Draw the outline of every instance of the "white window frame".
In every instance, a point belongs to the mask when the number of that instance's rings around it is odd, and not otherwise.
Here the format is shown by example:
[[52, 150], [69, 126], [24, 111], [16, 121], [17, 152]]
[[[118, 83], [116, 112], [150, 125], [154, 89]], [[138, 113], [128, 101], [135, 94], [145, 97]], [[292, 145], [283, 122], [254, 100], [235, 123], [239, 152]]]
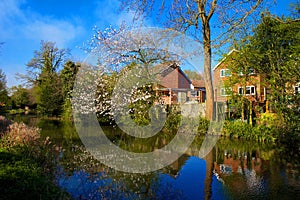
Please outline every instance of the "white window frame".
[[230, 69], [221, 69], [220, 72], [220, 77], [227, 77], [231, 76], [231, 72]]
[[[256, 87], [253, 85], [249, 85], [251, 86], [247, 86], [245, 87], [246, 89], [246, 94], [245, 95], [255, 95], [256, 93]], [[244, 95], [244, 91], [243, 92], [244, 88], [244, 87], [238, 87], [238, 94], [240, 95]], [[250, 91], [250, 92], [251, 93], [247, 94], [247, 89], [251, 90]], [[251, 92], [252, 88], [254, 88], [254, 92], [253, 93]], [[240, 93], [240, 89], [242, 92], [243, 93]]]

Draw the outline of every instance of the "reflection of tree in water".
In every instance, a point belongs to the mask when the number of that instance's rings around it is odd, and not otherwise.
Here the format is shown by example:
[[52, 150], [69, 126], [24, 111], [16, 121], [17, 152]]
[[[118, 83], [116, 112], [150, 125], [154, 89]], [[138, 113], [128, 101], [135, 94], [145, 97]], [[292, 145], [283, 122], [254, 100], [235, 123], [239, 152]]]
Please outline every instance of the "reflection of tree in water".
[[[162, 182], [158, 181], [160, 173], [170, 174], [172, 170], [174, 173], [178, 172], [180, 168], [188, 157], [186, 156], [181, 158], [167, 168], [160, 171], [160, 172], [156, 172], [144, 174], [137, 174], [120, 172], [107, 167], [94, 158], [84, 147], [73, 143], [68, 145], [68, 149], [66, 147], [60, 160], [61, 166], [60, 170], [58, 173], [57, 177], [59, 184], [72, 194], [74, 198], [79, 199], [165, 199], [170, 197], [174, 197], [171, 199], [182, 199], [179, 190], [170, 184], [164, 185], [163, 192], [161, 186]], [[143, 145], [136, 141], [127, 145], [126, 148], [140, 151]], [[154, 146], [149, 145], [148, 144], [149, 148]], [[156, 142], [157, 139], [153, 141]]]

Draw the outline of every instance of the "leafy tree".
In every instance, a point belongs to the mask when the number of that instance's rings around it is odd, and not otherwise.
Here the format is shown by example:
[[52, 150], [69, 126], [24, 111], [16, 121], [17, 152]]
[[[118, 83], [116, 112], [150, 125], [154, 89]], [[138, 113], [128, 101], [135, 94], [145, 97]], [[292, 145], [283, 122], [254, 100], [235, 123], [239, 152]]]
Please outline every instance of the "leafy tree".
[[[258, 0], [254, 1], [250, 0], [244, 1], [235, 0], [231, 1], [223, 0], [218, 1], [216, 0], [201, 0], [183, 1], [175, 0], [170, 2], [168, 1], [161, 1], [150, 0], [146, 1], [142, 0], [122, 0], [122, 8], [136, 11], [137, 16], [142, 16], [160, 13], [164, 16], [158, 16], [158, 21], [162, 22], [164, 26], [180, 31], [194, 37], [197, 40], [202, 42], [204, 49], [204, 76], [206, 88], [206, 94], [207, 98], [206, 103], [206, 117], [211, 120], [213, 117], [214, 105], [214, 92], [212, 82], [211, 68], [212, 52], [212, 45], [217, 44], [221, 45], [225, 43], [233, 36], [237, 36], [235, 33], [246, 25], [253, 25], [245, 20], [250, 18], [249, 17], [261, 4], [263, 0]], [[243, 31], [247, 30], [246, 27]]]
[[21, 108], [25, 106], [30, 104], [30, 93], [28, 89], [24, 88], [20, 85], [16, 86], [14, 86], [11, 88], [12, 94], [11, 98], [15, 107]]
[[2, 70], [1, 68], [0, 70], [0, 91], [6, 90], [6, 76]]
[[63, 98], [62, 93], [62, 85], [61, 80], [57, 74], [53, 74], [51, 77], [43, 78], [37, 89], [37, 110], [40, 114], [47, 115], [60, 115], [62, 111]]
[[259, 73], [265, 74], [267, 83], [271, 88], [271, 94], [270, 99], [276, 103], [276, 110], [281, 111], [288, 104], [289, 98], [294, 92], [292, 86], [296, 85], [300, 80], [300, 74], [298, 66], [299, 62], [300, 42], [299, 32], [300, 30], [300, 22], [289, 23], [289, 20], [279, 21], [269, 16], [265, 16], [261, 24], [257, 28], [254, 37], [249, 41], [252, 43], [250, 50], [254, 52], [259, 58], [258, 63], [254, 65]]
[[265, 85], [270, 89], [270, 94], [266, 97], [272, 104], [275, 112], [283, 116], [287, 123], [295, 123], [299, 122], [299, 110], [300, 102], [299, 95], [295, 95], [293, 87], [300, 82], [299, 62], [300, 42], [300, 20], [296, 19], [272, 16], [267, 13], [263, 15], [261, 23], [255, 28], [254, 35], [248, 38], [242, 46], [240, 55], [244, 56], [244, 60], [247, 59], [247, 65], [241, 65], [244, 66], [250, 66], [254, 68], [257, 73], [261, 74], [264, 78]]
[[6, 87], [6, 76], [2, 70], [1, 68], [0, 70], [0, 108], [1, 108], [5, 107], [8, 101], [8, 93]]
[[60, 73], [60, 76], [62, 80], [63, 84], [63, 89], [62, 87], [63, 93], [64, 100], [65, 99], [69, 98], [72, 96], [71, 93], [73, 89], [73, 87], [76, 77], [76, 75], [80, 67], [80, 63], [74, 63], [73, 61], [69, 60], [64, 64], [64, 67]]
[[195, 71], [189, 70], [184, 70], [184, 72], [188, 77], [190, 80], [202, 80], [203, 78], [200, 74]]
[[62, 82], [62, 86], [63, 104], [63, 115], [65, 119], [70, 119], [71, 117], [72, 108], [70, 99], [72, 98], [72, 93], [74, 84], [76, 77], [76, 75], [80, 67], [80, 63], [76, 63], [76, 65], [73, 61], [69, 60], [64, 64], [64, 67], [60, 73], [60, 77]]

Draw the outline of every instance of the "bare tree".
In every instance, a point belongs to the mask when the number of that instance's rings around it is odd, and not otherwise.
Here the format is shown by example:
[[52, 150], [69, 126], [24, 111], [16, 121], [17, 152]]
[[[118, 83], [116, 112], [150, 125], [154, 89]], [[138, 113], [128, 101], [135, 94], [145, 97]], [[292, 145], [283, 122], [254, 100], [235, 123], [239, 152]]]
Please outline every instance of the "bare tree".
[[[164, 1], [146, 0], [121, 0], [122, 4], [122, 9], [127, 10], [134, 10], [136, 19], [145, 17], [146, 16], [152, 16], [156, 14], [159, 17], [157, 23], [161, 23], [165, 26], [187, 34], [194, 37], [197, 40], [202, 43], [204, 50], [204, 76], [206, 87], [207, 98], [206, 103], [206, 117], [211, 120], [213, 119], [214, 103], [214, 92], [212, 82], [211, 66], [212, 64], [212, 51], [213, 45], [223, 45], [227, 43], [233, 35], [238, 33], [236, 32], [246, 25], [251, 25], [249, 16], [258, 11], [264, 0], [183, 0]], [[250, 29], [242, 29], [246, 31]]]
[[34, 57], [26, 64], [27, 68], [27, 73], [25, 74], [16, 73], [16, 77], [26, 82], [27, 84], [32, 85], [37, 84], [47, 71], [48, 75], [56, 74], [63, 63], [66, 59], [66, 57], [69, 53], [69, 49], [60, 49], [56, 46], [54, 42], [46, 41], [41, 41], [41, 45], [40, 50], [38, 50], [34, 51]]

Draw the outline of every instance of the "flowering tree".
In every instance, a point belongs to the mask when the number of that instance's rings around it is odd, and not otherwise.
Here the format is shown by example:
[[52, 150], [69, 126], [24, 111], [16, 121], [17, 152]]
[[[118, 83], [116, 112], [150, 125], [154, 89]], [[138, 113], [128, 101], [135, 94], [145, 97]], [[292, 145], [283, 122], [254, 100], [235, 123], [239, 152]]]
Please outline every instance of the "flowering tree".
[[[120, 118], [115, 114], [124, 111], [124, 106], [129, 108], [126, 112], [136, 119], [143, 119], [139, 123], [146, 125], [151, 118], [145, 110], [148, 110], [156, 99], [155, 93], [153, 90], [153, 84], [157, 83], [156, 76], [159, 72], [155, 66], [162, 63], [183, 59], [171, 51], [166, 50], [168, 46], [166, 40], [170, 40], [170, 34], [162, 30], [150, 32], [142, 29], [139, 30], [127, 28], [124, 24], [118, 29], [108, 28], [103, 31], [96, 29], [93, 37], [86, 46], [86, 50], [90, 53], [90, 60], [97, 66], [98, 76], [96, 79], [97, 88], [95, 100], [96, 104], [96, 111], [100, 117], [107, 116], [111, 119]], [[122, 95], [122, 101], [116, 100], [117, 95]], [[117, 82], [122, 82], [122, 87], [116, 88]]]

